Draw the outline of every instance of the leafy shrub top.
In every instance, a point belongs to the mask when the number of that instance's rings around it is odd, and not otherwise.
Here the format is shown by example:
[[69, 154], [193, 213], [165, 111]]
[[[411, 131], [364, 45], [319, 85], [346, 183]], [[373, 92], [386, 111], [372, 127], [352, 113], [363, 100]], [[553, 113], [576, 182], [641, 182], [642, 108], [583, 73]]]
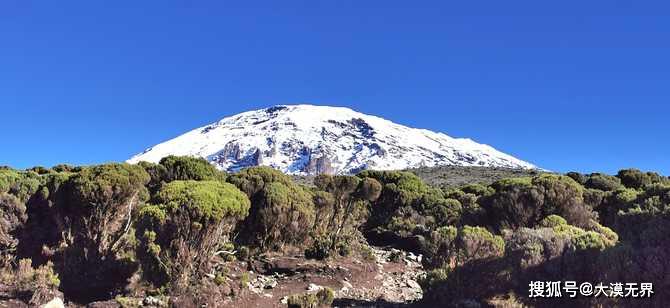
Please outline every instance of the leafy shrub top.
[[7, 192], [12, 194], [25, 202], [38, 188], [41, 183], [41, 177], [36, 173], [32, 171], [27, 171], [23, 172], [11, 169], [0, 169], [0, 193]]
[[247, 215], [250, 207], [250, 202], [248, 198], [233, 185], [216, 181], [190, 181], [173, 181], [163, 186], [158, 193], [158, 201], [165, 206], [165, 210], [169, 213], [184, 210], [188, 211], [193, 218], [199, 218], [203, 220], [208, 220], [219, 221], [226, 216], [232, 216], [243, 217]]
[[227, 181], [231, 183], [247, 194], [249, 197], [259, 192], [267, 183], [277, 182], [289, 186], [295, 185], [290, 177], [275, 169], [264, 166], [254, 167], [244, 169], [239, 172], [228, 177]]
[[87, 207], [92, 206], [98, 206], [114, 200], [120, 200], [128, 197], [127, 194], [136, 193], [140, 194], [141, 199], [145, 199], [149, 196], [144, 186], [149, 180], [148, 174], [139, 166], [127, 164], [113, 163], [83, 168], [72, 176], [68, 178], [68, 185], [72, 193], [70, 200], [77, 204]]
[[594, 173], [589, 176], [588, 180], [584, 184], [586, 188], [590, 188], [597, 189], [604, 191], [613, 191], [623, 187], [619, 178], [612, 176], [604, 174], [598, 173]]
[[171, 156], [173, 155], [162, 158], [159, 164], [165, 167], [166, 177], [167, 182], [177, 180], [225, 180], [226, 176], [224, 172], [217, 170], [214, 166], [204, 159], [200, 158], [183, 156]]

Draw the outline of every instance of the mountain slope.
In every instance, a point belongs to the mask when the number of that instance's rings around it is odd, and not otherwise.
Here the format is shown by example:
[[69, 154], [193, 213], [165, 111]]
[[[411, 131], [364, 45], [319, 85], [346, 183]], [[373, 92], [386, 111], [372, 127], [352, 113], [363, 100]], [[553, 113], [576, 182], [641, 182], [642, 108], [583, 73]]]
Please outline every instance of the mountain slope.
[[391, 170], [446, 165], [500, 167], [532, 169], [536, 166], [498, 151], [487, 145], [477, 143], [469, 139], [453, 138], [444, 134], [421, 129], [409, 128], [378, 117], [362, 114], [347, 108], [306, 105], [291, 105], [246, 112], [225, 118], [216, 123], [199, 128], [148, 149], [128, 160], [131, 164], [141, 161], [157, 162], [166, 155], [182, 155], [204, 157], [222, 170], [235, 171], [245, 167], [259, 165], [271, 166], [289, 174], [312, 174], [326, 173], [347, 174], [366, 169]]

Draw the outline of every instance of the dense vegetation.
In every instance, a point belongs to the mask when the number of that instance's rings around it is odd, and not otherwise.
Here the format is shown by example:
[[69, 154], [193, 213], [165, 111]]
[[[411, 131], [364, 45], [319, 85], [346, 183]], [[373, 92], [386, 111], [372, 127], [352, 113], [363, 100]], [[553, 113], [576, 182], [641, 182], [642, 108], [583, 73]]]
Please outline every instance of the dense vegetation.
[[[430, 186], [413, 173], [396, 171], [365, 171], [355, 176], [317, 176], [311, 185], [304, 185], [269, 167], [253, 167], [232, 175], [218, 171], [201, 158], [167, 157], [158, 164], [110, 164], [82, 167], [60, 166], [22, 171], [0, 168], [0, 282], [9, 289], [13, 297], [38, 305], [62, 291], [68, 300], [81, 303], [124, 296], [148, 294], [193, 295], [231, 283], [222, 278], [226, 270], [212, 260], [223, 254], [247, 259], [270, 252], [302, 251], [307, 258], [319, 259], [364, 256], [367, 244], [390, 245], [424, 255], [423, 264], [430, 271], [422, 282], [425, 297], [421, 303], [430, 306], [454, 306], [483, 304], [500, 298], [535, 306], [651, 305], [660, 307], [670, 299], [670, 178], [633, 169], [621, 170], [617, 175], [569, 173], [565, 175], [539, 174], [464, 185]], [[655, 294], [651, 299], [584, 298], [574, 299], [532, 299], [527, 296], [530, 281], [620, 282], [653, 282]], [[292, 306], [305, 302], [332, 302], [332, 293], [298, 295], [290, 299]], [[208, 296], [201, 300], [217, 300]]]

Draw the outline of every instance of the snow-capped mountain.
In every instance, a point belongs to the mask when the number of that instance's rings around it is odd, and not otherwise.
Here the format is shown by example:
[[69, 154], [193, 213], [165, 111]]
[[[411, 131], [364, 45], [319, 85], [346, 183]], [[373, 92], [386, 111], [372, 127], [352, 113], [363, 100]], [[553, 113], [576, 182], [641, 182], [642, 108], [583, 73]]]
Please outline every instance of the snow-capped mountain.
[[221, 170], [236, 171], [249, 166], [264, 165], [273, 167], [289, 174], [312, 175], [321, 173], [350, 174], [365, 169], [394, 170], [426, 166], [448, 165], [502, 167], [530, 169], [536, 166], [503, 153], [487, 145], [477, 143], [469, 139], [453, 138], [444, 134], [403, 126], [381, 118], [360, 113], [348, 108], [306, 105], [288, 105], [247, 112], [225, 118], [215, 123], [191, 131], [171, 140], [161, 143], [131, 158], [128, 163], [136, 163], [140, 161], [156, 162], [168, 155], [196, 156], [205, 158]]

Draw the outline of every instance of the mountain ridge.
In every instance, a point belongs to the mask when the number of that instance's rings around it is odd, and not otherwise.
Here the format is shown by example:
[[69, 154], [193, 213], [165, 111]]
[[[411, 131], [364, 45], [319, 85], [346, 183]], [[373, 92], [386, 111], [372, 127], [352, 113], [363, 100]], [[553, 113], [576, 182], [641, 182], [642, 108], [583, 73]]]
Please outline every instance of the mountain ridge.
[[220, 169], [233, 172], [246, 167], [261, 165], [271, 166], [288, 174], [301, 175], [311, 175], [323, 173], [340, 174], [351, 174], [366, 169], [397, 170], [410, 168], [453, 165], [537, 169], [534, 165], [501, 152], [488, 145], [477, 143], [468, 138], [454, 138], [442, 133], [404, 126], [376, 116], [364, 114], [345, 107], [320, 106], [302, 104], [298, 105], [279, 105], [257, 110], [249, 111], [226, 117], [216, 122], [193, 130], [152, 147], [128, 159], [129, 164], [141, 161], [158, 162], [161, 158], [169, 155], [202, 156]]

